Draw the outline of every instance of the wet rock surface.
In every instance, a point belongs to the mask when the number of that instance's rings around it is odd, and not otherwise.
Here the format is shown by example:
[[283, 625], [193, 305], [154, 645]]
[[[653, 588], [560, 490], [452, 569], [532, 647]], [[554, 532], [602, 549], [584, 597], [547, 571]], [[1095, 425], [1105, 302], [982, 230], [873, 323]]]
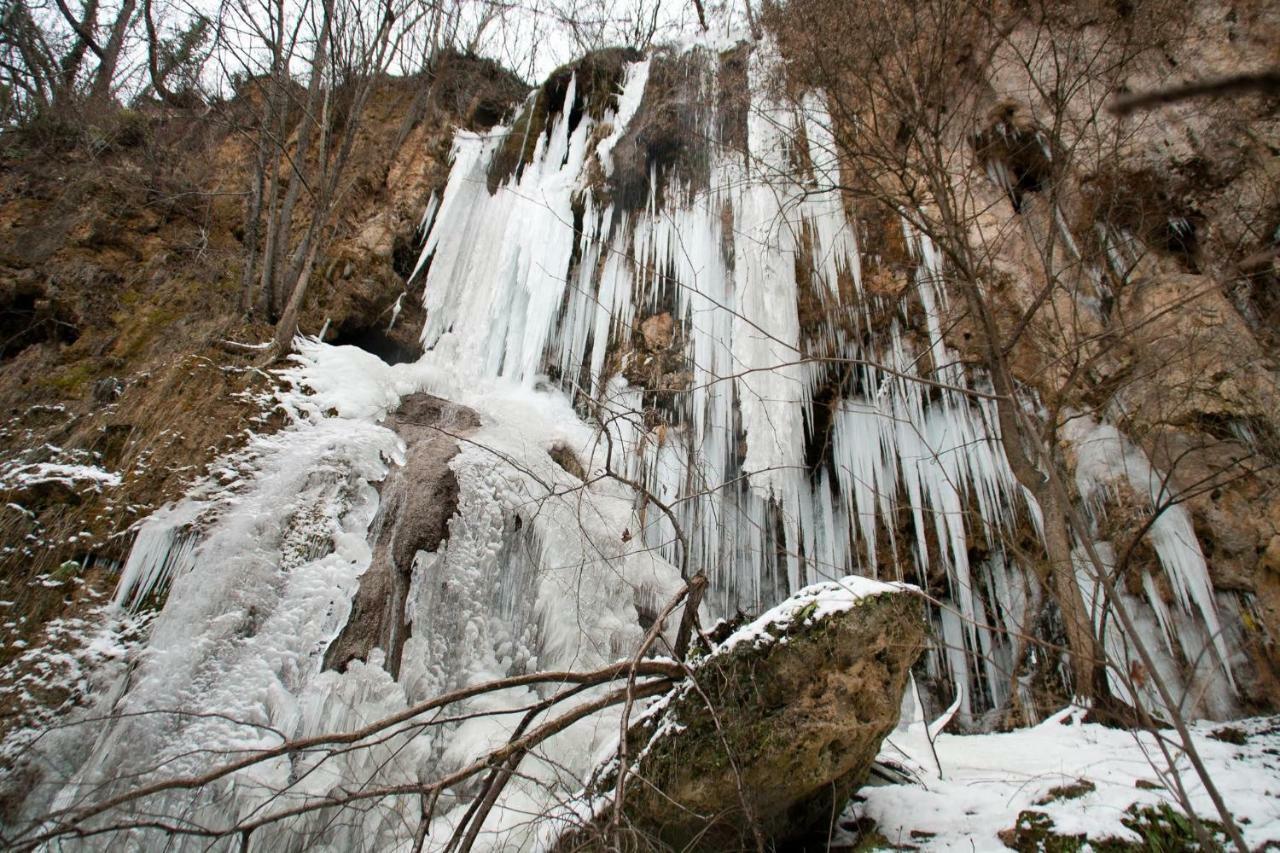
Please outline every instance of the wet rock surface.
[[346, 626], [325, 655], [325, 668], [343, 670], [353, 660], [367, 660], [374, 647], [385, 651], [387, 671], [398, 674], [403, 645], [409, 634], [404, 612], [413, 563], [417, 552], [435, 552], [448, 535], [448, 524], [458, 508], [458, 482], [448, 464], [459, 451], [458, 438], [480, 427], [478, 415], [472, 410], [424, 393], [407, 396], [386, 423], [406, 442], [404, 464], [394, 467], [381, 486], [381, 504], [371, 529], [375, 552], [370, 566], [363, 576]]

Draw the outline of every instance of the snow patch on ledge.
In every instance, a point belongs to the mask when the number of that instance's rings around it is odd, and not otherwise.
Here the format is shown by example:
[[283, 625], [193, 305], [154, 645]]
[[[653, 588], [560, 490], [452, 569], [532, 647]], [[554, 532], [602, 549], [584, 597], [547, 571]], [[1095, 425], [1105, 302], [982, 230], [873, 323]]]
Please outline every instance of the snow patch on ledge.
[[716, 648], [714, 655], [724, 654], [743, 643], [761, 645], [776, 640], [782, 629], [793, 624], [810, 625], [834, 615], [851, 610], [863, 600], [889, 593], [918, 591], [918, 587], [900, 582], [884, 582], [856, 575], [849, 575], [838, 580], [821, 582], [807, 586], [747, 624], [738, 629]]
[[121, 476], [117, 473], [111, 472], [95, 466], [44, 462], [40, 463], [22, 465], [0, 472], [0, 488], [8, 489], [18, 489], [48, 483], [58, 483], [73, 489], [78, 485], [88, 485], [97, 491], [104, 487], [115, 487], [121, 484]]

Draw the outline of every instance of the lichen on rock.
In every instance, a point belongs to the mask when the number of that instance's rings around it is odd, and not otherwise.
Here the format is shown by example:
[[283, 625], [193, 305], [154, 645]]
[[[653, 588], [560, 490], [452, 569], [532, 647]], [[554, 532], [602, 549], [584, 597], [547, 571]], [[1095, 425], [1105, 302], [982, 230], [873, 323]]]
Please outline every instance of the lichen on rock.
[[864, 780], [883, 739], [895, 727], [910, 668], [923, 649], [925, 626], [921, 601], [908, 586], [852, 577], [807, 587], [709, 649], [704, 646], [691, 662], [691, 675], [629, 728], [622, 821], [611, 822], [620, 769], [616, 760], [598, 770], [584, 797], [593, 820], [561, 841], [562, 849], [627, 842], [616, 835], [643, 837], [678, 849], [723, 850], [750, 846], [754, 828], [781, 848], [813, 834], [825, 836], [832, 818]]

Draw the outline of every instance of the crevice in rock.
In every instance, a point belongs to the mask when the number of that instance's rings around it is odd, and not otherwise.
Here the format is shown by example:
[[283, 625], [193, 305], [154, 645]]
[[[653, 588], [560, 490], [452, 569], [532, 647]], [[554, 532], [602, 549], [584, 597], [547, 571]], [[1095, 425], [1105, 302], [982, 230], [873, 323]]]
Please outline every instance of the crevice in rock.
[[558, 444], [550, 449], [549, 454], [553, 461], [566, 472], [577, 479], [585, 481], [586, 477], [585, 469], [575, 453], [567, 445]]
[[76, 323], [51, 300], [35, 292], [12, 292], [0, 294], [0, 360], [7, 359], [31, 345], [46, 342], [73, 343], [79, 336], [79, 329]]

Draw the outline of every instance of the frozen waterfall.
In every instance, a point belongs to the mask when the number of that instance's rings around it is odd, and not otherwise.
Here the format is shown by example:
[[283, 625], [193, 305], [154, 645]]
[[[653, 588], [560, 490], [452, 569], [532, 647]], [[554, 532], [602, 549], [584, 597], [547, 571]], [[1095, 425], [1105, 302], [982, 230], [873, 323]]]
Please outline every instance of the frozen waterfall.
[[[1005, 539], [1037, 530], [1037, 508], [1013, 477], [996, 436], [994, 404], [982, 373], [961, 366], [946, 341], [947, 269], [926, 236], [901, 226], [914, 268], [902, 301], [864, 287], [858, 225], [841, 199], [841, 177], [820, 92], [796, 104], [775, 96], [778, 61], [766, 45], [747, 54], [745, 91], [726, 91], [725, 55], [705, 47], [628, 64], [604, 105], [574, 76], [540, 127], [525, 121], [518, 168], [503, 170], [515, 125], [457, 134], [448, 186], [428, 204], [415, 279], [428, 309], [420, 361], [391, 367], [361, 350], [303, 340], [278, 400], [291, 422], [224, 460], [216, 477], [142, 524], [116, 594], [122, 608], [166, 595], [147, 642], [87, 713], [102, 722], [49, 734], [40, 748], [67, 783], [42, 798], [46, 808], [65, 807], [171, 774], [197, 774], [216, 758], [365, 724], [446, 691], [537, 669], [585, 669], [626, 658], [645, 635], [643, 626], [681, 584], [681, 569], [711, 578], [704, 620], [763, 609], [802, 585], [852, 574], [920, 584], [932, 598], [936, 641], [920, 676], [944, 708], [957, 696], [966, 726], [1009, 703], [1015, 642], [1041, 595], [1033, 572], [1017, 563]], [[146, 809], [190, 828], [255, 818], [354, 789], [394, 788], [464, 766], [508, 737], [523, 710], [547, 695], [547, 687], [523, 686], [459, 703], [442, 725], [394, 727], [371, 750], [283, 756], [189, 792], [147, 800]], [[370, 530], [398, 520], [379, 519], [379, 483], [406, 458], [406, 444], [386, 419], [411, 394], [429, 394], [476, 412], [479, 426], [459, 434], [446, 466], [456, 480], [457, 506], [439, 546], [412, 554], [400, 623], [407, 629], [394, 678], [383, 648], [331, 670], [324, 656], [351, 617], [356, 592], [373, 559]], [[1205, 706], [1214, 713], [1231, 712], [1230, 638], [1223, 638], [1204, 560], [1183, 510], [1150, 532], [1177, 599], [1170, 608], [1153, 589], [1131, 601], [1176, 679], [1175, 657], [1207, 646]], [[607, 710], [556, 735], [531, 757], [486, 824], [484, 845], [530, 850], [547, 828], [536, 820], [614, 746], [619, 712]], [[251, 849], [409, 849], [422, 804], [411, 798], [370, 799], [340, 819], [324, 809], [256, 829]], [[1094, 424], [1071, 433], [1080, 448], [1079, 489], [1097, 512], [1120, 480], [1160, 501], [1159, 474], [1110, 426]], [[426, 845], [440, 850], [467, 807], [471, 788], [441, 797]], [[660, 156], [641, 149], [663, 121], [674, 136]], [[111, 836], [110, 849], [128, 849], [156, 829]], [[814, 323], [806, 299], [842, 321]]]

